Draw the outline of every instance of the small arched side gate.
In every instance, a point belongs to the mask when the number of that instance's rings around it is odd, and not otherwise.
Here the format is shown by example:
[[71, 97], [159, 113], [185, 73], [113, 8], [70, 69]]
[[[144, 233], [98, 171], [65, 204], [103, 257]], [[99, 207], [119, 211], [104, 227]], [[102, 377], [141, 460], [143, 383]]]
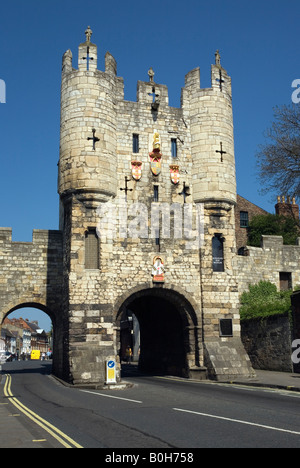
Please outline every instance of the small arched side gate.
[[0, 311], [0, 330], [3, 325], [5, 318], [9, 318], [9, 315], [19, 309], [30, 308], [34, 308], [40, 310], [49, 316], [52, 322], [53, 330], [53, 361], [52, 370], [53, 374], [58, 376], [63, 375], [64, 370], [64, 366], [67, 365], [63, 348], [63, 341], [64, 343], [63, 334], [62, 317], [60, 313], [55, 312], [45, 305], [41, 303], [32, 301], [28, 302], [27, 301], [21, 302], [22, 301], [8, 304], [4, 311], [2, 308]]

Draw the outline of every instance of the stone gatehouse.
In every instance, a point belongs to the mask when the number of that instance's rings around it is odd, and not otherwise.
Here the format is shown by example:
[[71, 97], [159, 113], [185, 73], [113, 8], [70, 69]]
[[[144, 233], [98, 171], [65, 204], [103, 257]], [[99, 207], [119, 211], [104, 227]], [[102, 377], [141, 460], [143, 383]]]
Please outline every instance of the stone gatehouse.
[[[119, 379], [122, 323], [128, 319], [129, 311], [137, 318], [140, 328], [140, 366], [143, 370], [197, 378], [213, 377], [220, 380], [253, 373], [250, 362], [241, 342], [239, 310], [240, 280], [239, 262], [251, 262], [251, 258], [239, 260], [236, 255], [235, 226], [236, 187], [231, 88], [231, 79], [222, 66], [218, 50], [211, 68], [211, 88], [200, 88], [200, 71], [197, 67], [186, 75], [179, 108], [169, 107], [167, 86], [156, 82], [154, 71], [149, 68], [149, 81], [137, 81], [137, 102], [124, 101], [124, 80], [117, 76], [117, 63], [110, 53], [106, 52], [104, 72], [97, 69], [97, 46], [91, 42], [91, 31], [88, 27], [85, 41], [79, 45], [78, 64], [75, 69], [70, 49], [63, 55], [61, 97], [61, 127], [58, 187], [60, 199], [60, 231], [34, 231], [32, 243], [12, 242], [10, 228], [0, 229], [0, 323], [12, 311], [27, 305], [39, 307], [52, 317], [54, 330], [54, 350], [53, 373], [75, 385], [105, 384], [105, 361], [115, 358]], [[243, 264], [243, 285], [254, 280]]]

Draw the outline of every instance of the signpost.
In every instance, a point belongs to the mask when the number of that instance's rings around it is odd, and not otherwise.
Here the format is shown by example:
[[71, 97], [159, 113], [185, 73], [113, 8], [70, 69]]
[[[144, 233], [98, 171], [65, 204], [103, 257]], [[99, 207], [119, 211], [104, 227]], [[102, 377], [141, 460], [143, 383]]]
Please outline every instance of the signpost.
[[106, 384], [115, 384], [116, 382], [116, 361], [112, 359], [111, 359], [107, 361], [106, 362]]

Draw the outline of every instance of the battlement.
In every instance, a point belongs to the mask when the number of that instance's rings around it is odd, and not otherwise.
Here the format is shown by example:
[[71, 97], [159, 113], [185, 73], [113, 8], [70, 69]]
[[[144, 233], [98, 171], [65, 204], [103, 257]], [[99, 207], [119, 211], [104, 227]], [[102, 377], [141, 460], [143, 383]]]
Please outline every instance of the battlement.
[[50, 244], [55, 245], [53, 244], [61, 245], [62, 241], [62, 232], [58, 230], [42, 230], [34, 229], [32, 235], [32, 242], [12, 241], [12, 228], [0, 227], [0, 246], [11, 244], [12, 246], [21, 245], [19, 246], [26, 245], [42, 245], [49, 246]]
[[[200, 81], [200, 68], [198, 67], [192, 70], [186, 74], [185, 79], [185, 87], [183, 90], [183, 94], [185, 89], [191, 92], [197, 92], [202, 94], [208, 94], [212, 91], [221, 91], [225, 97], [231, 100], [232, 92], [231, 83], [231, 79], [227, 72], [221, 65], [221, 57], [219, 51], [216, 51], [215, 56], [215, 64], [211, 65], [211, 88], [201, 88]], [[184, 93], [183, 98], [184, 100]]]
[[[117, 76], [117, 62], [110, 52], [106, 52], [105, 57], [105, 71], [103, 72], [97, 69], [98, 57], [97, 46], [90, 41], [92, 32], [89, 26], [85, 32], [86, 36], [86, 41], [80, 44], [78, 50], [78, 68], [74, 69], [72, 65], [73, 56], [71, 51], [67, 50], [63, 56], [62, 67], [62, 76], [67, 75], [72, 72], [83, 72], [91, 77], [95, 74], [100, 78], [104, 73], [116, 78], [119, 85], [116, 97], [124, 99], [123, 82], [123, 78]], [[224, 96], [231, 99], [231, 80], [226, 71], [221, 65], [219, 50], [215, 54], [215, 64], [211, 66], [211, 87], [200, 89], [200, 68], [198, 67], [188, 72], [185, 78], [185, 86], [182, 90], [181, 99], [181, 107], [184, 102], [189, 97], [191, 92], [197, 91], [206, 94], [210, 91], [222, 91]], [[160, 105], [165, 106], [169, 106], [168, 87], [165, 85], [156, 83], [154, 79], [155, 73], [151, 67], [148, 72], [149, 78], [149, 82], [137, 81], [137, 98], [136, 102], [152, 104], [152, 109], [157, 110]]]

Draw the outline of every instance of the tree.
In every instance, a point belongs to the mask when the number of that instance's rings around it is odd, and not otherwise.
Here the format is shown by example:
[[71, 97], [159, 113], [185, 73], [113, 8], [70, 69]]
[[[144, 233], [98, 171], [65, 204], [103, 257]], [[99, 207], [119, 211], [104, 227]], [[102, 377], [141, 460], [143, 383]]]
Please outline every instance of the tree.
[[249, 285], [249, 291], [244, 292], [241, 297], [241, 307], [240, 312], [241, 320], [244, 320], [256, 318], [263, 318], [278, 314], [285, 314], [291, 310], [291, 298], [292, 290], [286, 291], [277, 291], [277, 286], [269, 282], [261, 281], [257, 284], [253, 285]]
[[300, 237], [298, 222], [294, 218], [282, 216], [271, 214], [261, 215], [254, 216], [249, 224], [248, 231], [248, 246], [259, 247], [261, 246], [261, 236], [264, 235], [283, 236], [283, 243], [286, 245], [295, 245], [298, 237]]
[[275, 107], [274, 112], [274, 121], [271, 128], [266, 132], [267, 142], [265, 145], [261, 145], [257, 157], [257, 161], [259, 169], [259, 177], [264, 187], [265, 192], [275, 191], [277, 195], [281, 194], [300, 197], [300, 105], [294, 104], [290, 106]]

